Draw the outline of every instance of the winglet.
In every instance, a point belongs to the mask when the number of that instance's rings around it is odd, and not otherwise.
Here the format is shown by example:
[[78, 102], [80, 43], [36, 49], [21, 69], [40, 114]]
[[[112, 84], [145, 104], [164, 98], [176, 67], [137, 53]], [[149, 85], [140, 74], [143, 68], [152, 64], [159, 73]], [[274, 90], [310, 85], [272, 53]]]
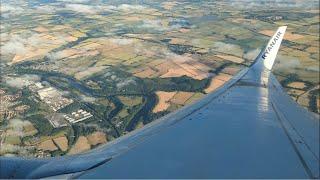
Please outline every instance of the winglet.
[[281, 44], [283, 38], [286, 30], [287, 26], [281, 26], [283, 27], [279, 27], [277, 31], [272, 37], [269, 41], [267, 45], [263, 51], [261, 52], [257, 58], [257, 62], [254, 64], [257, 65], [261, 68], [262, 66], [262, 61], [263, 63], [263, 67], [269, 70], [271, 70], [273, 66], [276, 56]]

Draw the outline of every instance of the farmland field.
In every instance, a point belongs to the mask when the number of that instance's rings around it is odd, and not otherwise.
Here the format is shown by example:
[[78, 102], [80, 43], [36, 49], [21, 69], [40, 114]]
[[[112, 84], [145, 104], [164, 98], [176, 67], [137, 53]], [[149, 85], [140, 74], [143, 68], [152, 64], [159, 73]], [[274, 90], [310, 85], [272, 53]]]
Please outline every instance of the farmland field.
[[228, 0], [188, 1], [144, 0], [134, 1], [112, 0], [79, 1], [67, 0], [1, 0], [0, 49], [0, 156], [47, 157], [81, 153], [112, 141], [165, 115], [202, 98], [222, 86], [242, 69], [251, 65], [271, 36], [279, 26], [288, 25], [287, 32], [279, 52], [273, 72], [292, 99], [310, 111], [319, 113], [320, 102], [319, 95], [319, 15], [318, 2], [313, 0], [307, 2], [282, 0], [276, 1], [256, 1]]

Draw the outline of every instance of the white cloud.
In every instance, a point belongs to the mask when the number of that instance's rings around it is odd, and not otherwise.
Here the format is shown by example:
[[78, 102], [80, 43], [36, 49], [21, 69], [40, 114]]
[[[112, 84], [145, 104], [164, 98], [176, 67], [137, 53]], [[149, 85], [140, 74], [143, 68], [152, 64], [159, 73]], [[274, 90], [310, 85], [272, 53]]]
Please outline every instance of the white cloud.
[[90, 97], [85, 95], [81, 95], [80, 97], [82, 100], [83, 101], [89, 103], [93, 103], [97, 100], [93, 97]]
[[[23, 55], [29, 51], [30, 51], [30, 48], [36, 48], [42, 45], [46, 45], [48, 42], [48, 40], [46, 39], [42, 39], [39, 34], [27, 32], [18, 36], [19, 35], [14, 35], [10, 37], [11, 36], [7, 36], [5, 37], [9, 40], [1, 46], [0, 50], [1, 54], [6, 55], [10, 54], [17, 55]], [[65, 38], [62, 37], [58, 40], [64, 41]]]
[[10, 54], [24, 54], [28, 51], [27, 50], [25, 46], [26, 40], [20, 37], [15, 35], [16, 36], [11, 37], [10, 40], [1, 47], [1, 54], [5, 54], [3, 55]]
[[43, 43], [43, 40], [40, 39], [37, 33], [32, 35], [26, 34], [30, 37], [25, 38], [21, 36], [15, 35], [11, 36], [6, 35], [6, 38], [10, 40], [4, 44], [1, 48], [0, 50], [2, 55], [15, 54], [22, 55], [28, 52], [28, 48], [27, 47], [31, 45], [32, 46], [39, 46], [39, 44]]
[[23, 12], [23, 9], [21, 7], [9, 5], [10, 4], [1, 4], [0, 9], [2, 14], [3, 13], [10, 13], [15, 14]]
[[217, 41], [219, 42], [214, 42], [213, 47], [214, 50], [216, 51], [225, 53], [234, 55], [238, 56], [242, 56], [242, 50], [240, 46], [235, 44], [229, 44], [222, 42]]
[[0, 16], [3, 18], [10, 18], [10, 17], [19, 15], [24, 12], [24, 9], [18, 6], [9, 5], [9, 4], [0, 3]]
[[[136, 5], [122, 4], [118, 6], [114, 6], [110, 5], [108, 6], [98, 5], [94, 6], [85, 4], [76, 4], [78, 2], [75, 2], [75, 4], [67, 4], [65, 6], [66, 9], [77, 12], [82, 13], [94, 14], [99, 13], [106, 11], [112, 11], [116, 10], [123, 11], [133, 11], [144, 10], [145, 8], [145, 7], [140, 5]], [[70, 1], [65, 1], [68, 2]]]
[[22, 43], [18, 41], [11, 41], [5, 44], [5, 45], [1, 47], [1, 54], [25, 54], [27, 52], [26, 48], [23, 43]]
[[48, 5], [42, 5], [44, 6], [40, 6], [36, 7], [36, 11], [39, 13], [53, 13], [58, 9], [56, 7]]
[[274, 7], [283, 8], [311, 8], [318, 7], [319, 3], [319, 1], [315, 0], [310, 0], [307, 2], [300, 0], [244, 0], [238, 1], [230, 0], [231, 6], [239, 8], [247, 9], [254, 8], [262, 7], [265, 8], [276, 8]]
[[117, 88], [119, 88], [120, 89], [132, 84], [132, 85], [136, 85], [136, 81], [134, 79], [130, 78], [131, 79], [127, 79], [116, 84]]
[[110, 6], [112, 5], [107, 6], [101, 5], [95, 5], [79, 4], [76, 3], [72, 4], [65, 4], [65, 8], [63, 9], [76, 12], [80, 13], [89, 14], [96, 14], [107, 11], [112, 11], [117, 10], [117, 7], [115, 6]]
[[162, 20], [143, 20], [143, 24], [140, 26], [143, 28], [151, 28], [159, 30], [163, 30], [165, 29], [161, 21]]
[[79, 13], [90, 14], [96, 14], [104, 12], [117, 11], [136, 11], [145, 9], [146, 7], [139, 5], [122, 4], [118, 6], [100, 4], [92, 5], [89, 0], [59, 0], [60, 4], [61, 6], [62, 4], [62, 8], [57, 6], [56, 7], [48, 5], [38, 6], [37, 9], [40, 12], [46, 12], [51, 13], [56, 11], [57, 10], [66, 10], [75, 12]]
[[306, 67], [306, 70], [310, 71], [319, 72], [320, 70], [319, 66], [313, 66], [311, 67]]
[[140, 10], [144, 10], [146, 7], [139, 5], [122, 4], [118, 6], [117, 9], [120, 10], [125, 11]]
[[254, 60], [259, 54], [261, 50], [262, 49], [254, 49], [256, 50], [252, 50], [244, 54], [244, 58], [250, 60]]
[[115, 44], [122, 45], [126, 45], [134, 43], [133, 42], [133, 40], [132, 39], [128, 39], [122, 38], [123, 39], [117, 38], [113, 38], [115, 39], [110, 39], [111, 42]]
[[10, 120], [8, 127], [9, 128], [12, 130], [7, 132], [8, 135], [24, 137], [25, 135], [24, 131], [24, 127], [26, 127], [32, 125], [29, 121], [23, 121], [19, 119], [14, 119]]
[[0, 151], [0, 155], [3, 155], [9, 157], [7, 156], [13, 157], [11, 156], [16, 156], [17, 153], [18, 155], [19, 156], [29, 156], [30, 154], [29, 152], [32, 150], [34, 150], [34, 147], [30, 146], [28, 146], [22, 147], [22, 146], [7, 144], [5, 143], [1, 145]]
[[65, 53], [63, 51], [59, 51], [57, 52], [52, 52], [47, 54], [46, 57], [50, 59], [51, 60], [57, 60], [61, 59], [65, 57]]
[[77, 3], [86, 3], [90, 1], [88, 0], [59, 0], [57, 1], [64, 2]]
[[301, 67], [301, 64], [298, 58], [289, 56], [287, 56], [279, 54], [277, 57], [278, 60], [276, 62], [276, 69], [281, 69], [283, 70], [288, 69], [286, 70], [291, 69]]
[[146, 28], [151, 28], [157, 30], [163, 31], [170, 30], [176, 30], [182, 28], [187, 28], [185, 27], [192, 28], [195, 26], [191, 26], [189, 22], [183, 19], [170, 19], [170, 24], [168, 27], [164, 26], [164, 25], [161, 19], [157, 19], [155, 20], [143, 20], [143, 24], [139, 27]]
[[115, 80], [117, 80], [117, 76], [116, 75], [112, 75], [110, 76], [111, 80], [117, 81]]
[[6, 84], [12, 87], [20, 88], [20, 89], [31, 84], [35, 82], [40, 81], [40, 77], [36, 75], [24, 75], [20, 77], [4, 77], [3, 79]]
[[111, 11], [109, 10], [115, 10], [118, 8], [115, 6], [110, 5], [106, 6], [100, 6], [100, 9], [107, 10]]
[[94, 6], [92, 6], [81, 4], [66, 4], [65, 7], [67, 9], [75, 12], [82, 13], [93, 14], [97, 13], [97, 9], [94, 8]]
[[[6, 127], [6, 134], [7, 136], [20, 137], [24, 137], [32, 135], [33, 132], [28, 132], [25, 130], [27, 126], [28, 127], [32, 126], [32, 123], [29, 121], [17, 119], [13, 119], [12, 118]], [[14, 149], [17, 151], [19, 151], [19, 149]], [[19, 148], [19, 146], [18, 146], [14, 148]]]

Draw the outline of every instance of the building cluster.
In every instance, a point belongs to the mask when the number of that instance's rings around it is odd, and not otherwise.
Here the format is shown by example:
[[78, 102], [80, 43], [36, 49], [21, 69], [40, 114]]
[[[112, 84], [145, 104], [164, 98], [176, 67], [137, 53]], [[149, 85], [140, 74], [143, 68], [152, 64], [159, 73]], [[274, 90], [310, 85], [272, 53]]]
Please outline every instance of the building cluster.
[[61, 113], [55, 113], [47, 117], [48, 120], [53, 127], [56, 128], [64, 127], [68, 125], [63, 116]]
[[53, 109], [53, 111], [58, 111], [58, 110], [63, 108], [72, 103], [74, 102], [72, 101], [74, 100], [63, 97], [61, 92], [55, 88], [51, 87], [46, 87], [41, 84], [43, 83], [38, 82], [29, 86], [29, 89], [34, 92], [38, 92], [37, 93], [40, 99]]
[[62, 92], [51, 86], [45, 85], [40, 82], [30, 84], [29, 89], [38, 95], [39, 99], [47, 104], [56, 113], [50, 114], [52, 115], [47, 116], [47, 118], [50, 123], [54, 128], [58, 128], [68, 126], [68, 122], [72, 124], [75, 123], [85, 120], [93, 116], [91, 113], [86, 111], [82, 109], [79, 109], [75, 111], [70, 114], [67, 114], [57, 113], [58, 110], [63, 108], [73, 103], [73, 100], [65, 97], [64, 98]]
[[4, 90], [0, 89], [2, 90], [1, 93], [3, 94], [0, 94], [1, 100], [2, 101], [14, 101], [18, 99], [22, 96], [22, 92], [20, 91], [16, 94], [12, 95], [6, 94]]
[[11, 119], [17, 115], [18, 113], [22, 113], [27, 109], [30, 107], [24, 105], [16, 107], [15, 109], [9, 108], [12, 107], [15, 103], [22, 95], [22, 93], [21, 92], [15, 93], [17, 94], [11, 95], [7, 94], [5, 90], [1, 89], [0, 90], [0, 120], [3, 119]]
[[283, 17], [281, 16], [270, 16], [266, 18], [267, 20], [278, 21], [283, 19]]
[[46, 152], [43, 150], [37, 150], [37, 151], [34, 156], [34, 157], [39, 158], [46, 158], [51, 157], [50, 153]]
[[86, 111], [82, 109], [79, 109], [79, 110], [72, 112], [71, 115], [63, 115], [67, 121], [68, 121], [73, 124], [74, 123], [76, 123], [87, 119], [93, 116], [91, 113]]

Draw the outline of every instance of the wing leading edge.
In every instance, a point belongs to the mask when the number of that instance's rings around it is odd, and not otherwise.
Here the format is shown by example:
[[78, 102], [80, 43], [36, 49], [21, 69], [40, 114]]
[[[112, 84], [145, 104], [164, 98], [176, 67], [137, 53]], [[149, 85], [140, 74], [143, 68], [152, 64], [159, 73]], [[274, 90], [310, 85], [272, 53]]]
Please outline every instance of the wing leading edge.
[[37, 178], [61, 175], [77, 178], [195, 178], [319, 178], [319, 122], [316, 115], [308, 112], [297, 105], [283, 90], [281, 86], [270, 71], [274, 63], [276, 55], [281, 43], [286, 27], [280, 27], [252, 66], [243, 70], [222, 87], [213, 93], [209, 94], [203, 99], [176, 112], [172, 113], [106, 145], [84, 154], [64, 157], [38, 160], [34, 159], [8, 158], [0, 157], [0, 178]]

